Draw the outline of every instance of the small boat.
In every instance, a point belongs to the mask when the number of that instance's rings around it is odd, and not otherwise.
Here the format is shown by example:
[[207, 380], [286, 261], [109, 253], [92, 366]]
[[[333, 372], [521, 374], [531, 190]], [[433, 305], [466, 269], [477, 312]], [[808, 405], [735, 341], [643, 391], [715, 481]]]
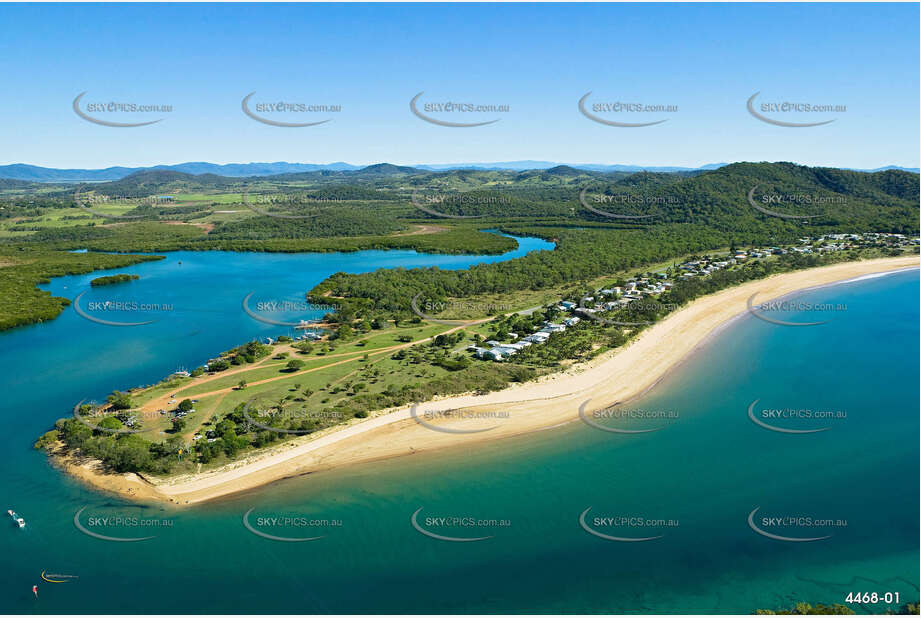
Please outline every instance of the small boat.
[[26, 524], [23, 518], [18, 516], [11, 508], [8, 512], [10, 516], [18, 526], [20, 528], [25, 528]]

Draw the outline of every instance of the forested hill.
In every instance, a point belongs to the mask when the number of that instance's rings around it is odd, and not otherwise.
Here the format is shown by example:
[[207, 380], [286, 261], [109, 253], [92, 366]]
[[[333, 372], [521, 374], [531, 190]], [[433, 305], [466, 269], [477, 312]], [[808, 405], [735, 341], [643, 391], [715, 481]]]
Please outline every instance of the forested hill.
[[[311, 294], [330, 292], [335, 296], [354, 299], [357, 308], [401, 310], [416, 293], [423, 292], [437, 298], [540, 289], [564, 283], [575, 284], [622, 270], [721, 247], [795, 242], [797, 238], [837, 232], [887, 232], [917, 235], [919, 226], [919, 175], [897, 170], [865, 173], [826, 168], [811, 168], [788, 163], [739, 163], [688, 177], [641, 173], [608, 183], [597, 177], [583, 198], [592, 211], [572, 197], [566, 205], [578, 207], [570, 216], [532, 222], [513, 221], [501, 226], [506, 231], [557, 239], [557, 250], [540, 252], [506, 262], [474, 266], [466, 271], [441, 271], [437, 269], [383, 270], [361, 275], [337, 274], [317, 286]], [[501, 221], [502, 205], [483, 205], [493, 221]], [[615, 219], [609, 214], [653, 215], [643, 219]], [[804, 217], [790, 219], [767, 214], [763, 210]], [[748, 193], [753, 192], [753, 201], [764, 210], [753, 207]]]
[[[656, 222], [690, 222], [710, 225], [722, 230], [744, 233], [758, 233], [767, 230], [777, 231], [804, 226], [811, 228], [847, 226], [857, 231], [872, 228], [895, 232], [912, 233], [918, 230], [919, 178], [917, 174], [895, 170], [867, 173], [828, 168], [813, 168], [787, 163], [737, 163], [674, 182], [648, 181], [637, 184], [634, 176], [608, 187], [603, 193], [609, 195], [628, 194], [647, 198], [639, 202], [626, 201], [624, 207], [616, 212], [622, 214], [651, 215]], [[751, 206], [747, 195], [754, 189], [752, 200], [759, 206], [777, 213], [810, 218], [797, 220], [769, 216]]]
[[[505, 200], [448, 200], [439, 206], [439, 212], [452, 215], [476, 216], [500, 220], [504, 217], [560, 217], [637, 227], [668, 223], [694, 223], [745, 235], [789, 232], [805, 224], [811, 229], [848, 227], [858, 231], [887, 231], [909, 233], [918, 230], [919, 174], [897, 170], [869, 173], [827, 168], [812, 168], [789, 163], [736, 163], [715, 170], [696, 173], [635, 173], [626, 176], [566, 169], [504, 174], [486, 180], [476, 172], [451, 172], [443, 175], [411, 178], [413, 185], [438, 191], [467, 191], [475, 194], [507, 196]], [[763, 208], [784, 215], [810, 218], [800, 220], [770, 216], [751, 205], [748, 195], [753, 189], [752, 201]]]
[[96, 192], [103, 195], [123, 197], [145, 197], [157, 194], [167, 194], [196, 191], [217, 190], [226, 190], [242, 185], [242, 181], [238, 179], [210, 174], [195, 175], [182, 172], [167, 170], [149, 170], [135, 173], [115, 181], [91, 185], [86, 185]]

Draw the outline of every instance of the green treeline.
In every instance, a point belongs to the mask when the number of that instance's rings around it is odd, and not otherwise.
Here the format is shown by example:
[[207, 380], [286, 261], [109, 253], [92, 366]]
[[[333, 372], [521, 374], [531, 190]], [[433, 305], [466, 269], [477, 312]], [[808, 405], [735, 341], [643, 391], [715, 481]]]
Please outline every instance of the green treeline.
[[139, 275], [127, 274], [119, 274], [113, 275], [95, 278], [90, 281], [91, 286], [95, 287], [116, 284], [139, 279]]
[[160, 260], [164, 256], [136, 255], [116, 255], [92, 253], [74, 253], [37, 249], [33, 250], [5, 251], [0, 248], [0, 330], [56, 318], [71, 301], [66, 298], [52, 296], [50, 292], [39, 289], [38, 284], [49, 283], [51, 277], [89, 273], [96, 270], [112, 269], [149, 261]]

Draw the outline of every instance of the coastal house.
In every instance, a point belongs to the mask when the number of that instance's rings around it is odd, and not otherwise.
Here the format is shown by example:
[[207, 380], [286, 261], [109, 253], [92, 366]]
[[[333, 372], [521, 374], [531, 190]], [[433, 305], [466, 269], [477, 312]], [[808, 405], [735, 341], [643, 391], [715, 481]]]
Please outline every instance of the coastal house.
[[487, 348], [472, 346], [468, 349], [471, 349], [477, 358], [485, 358], [487, 354], [490, 350]]

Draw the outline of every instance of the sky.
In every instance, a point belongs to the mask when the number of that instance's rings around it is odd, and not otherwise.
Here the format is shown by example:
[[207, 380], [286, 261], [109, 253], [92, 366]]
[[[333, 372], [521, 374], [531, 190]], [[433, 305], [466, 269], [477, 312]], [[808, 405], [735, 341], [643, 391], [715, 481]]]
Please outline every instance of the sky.
[[[221, 163], [270, 162], [435, 164], [526, 160], [695, 167], [712, 162], [781, 161], [844, 167], [919, 166], [919, 4], [644, 4], [58, 4], [0, 5], [0, 70], [5, 86], [0, 102], [0, 162], [81, 168], [167, 164], [194, 161]], [[341, 106], [336, 112], [274, 112], [261, 106], [276, 102]], [[242, 99], [253, 91], [248, 109], [268, 120], [303, 123], [331, 119], [313, 127], [281, 127], [262, 123], [242, 113]], [[90, 117], [115, 122], [162, 121], [146, 126], [125, 128], [99, 125], [75, 114], [72, 101], [86, 91], [78, 106]], [[170, 105], [169, 112], [108, 112], [107, 102]], [[785, 111], [761, 106], [784, 102], [845, 106], [828, 112]], [[440, 112], [433, 103], [507, 106], [507, 111]], [[410, 100], [422, 91], [416, 109], [435, 121], [465, 123], [499, 120], [487, 125], [460, 128], [429, 122], [411, 113]], [[812, 127], [779, 126], [752, 116], [745, 104], [755, 92], [754, 110], [769, 119], [795, 123], [834, 122]], [[621, 123], [665, 122], [643, 127], [608, 126], [579, 112], [579, 100], [588, 93], [585, 109], [601, 119]], [[609, 103], [673, 106], [671, 111], [610, 111]], [[102, 111], [89, 111], [88, 105], [102, 104]]]

